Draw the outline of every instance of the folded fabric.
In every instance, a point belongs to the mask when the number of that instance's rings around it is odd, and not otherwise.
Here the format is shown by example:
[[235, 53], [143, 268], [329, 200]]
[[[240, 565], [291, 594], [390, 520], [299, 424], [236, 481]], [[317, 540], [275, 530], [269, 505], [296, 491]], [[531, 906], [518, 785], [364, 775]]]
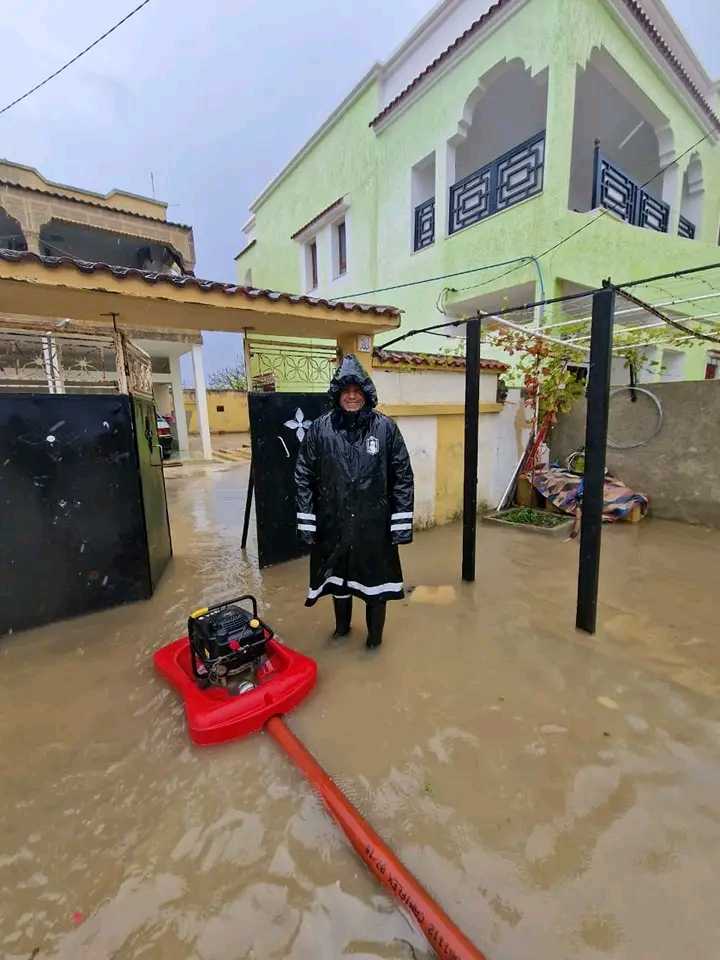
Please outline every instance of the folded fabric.
[[[582, 503], [584, 476], [556, 467], [548, 467], [536, 470], [528, 477], [537, 491], [558, 509], [566, 513], [573, 514]], [[634, 491], [617, 478], [606, 474], [604, 488], [603, 521], [614, 522], [628, 515], [639, 504], [643, 516], [647, 513], [649, 498]]]

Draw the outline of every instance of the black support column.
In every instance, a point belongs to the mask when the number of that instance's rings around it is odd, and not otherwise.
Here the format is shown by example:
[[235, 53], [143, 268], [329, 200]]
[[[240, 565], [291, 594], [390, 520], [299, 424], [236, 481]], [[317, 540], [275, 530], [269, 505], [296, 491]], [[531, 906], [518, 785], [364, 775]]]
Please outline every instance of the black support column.
[[477, 506], [478, 449], [480, 361], [480, 344], [481, 322], [478, 318], [468, 321], [467, 326], [465, 391], [464, 469], [463, 514], [463, 539], [462, 580], [473, 583], [475, 577]]
[[596, 629], [604, 486], [609, 408], [609, 401], [615, 297], [614, 287], [608, 287], [593, 295], [589, 377], [587, 391], [587, 408], [585, 457], [576, 623], [576, 627], [594, 635]]

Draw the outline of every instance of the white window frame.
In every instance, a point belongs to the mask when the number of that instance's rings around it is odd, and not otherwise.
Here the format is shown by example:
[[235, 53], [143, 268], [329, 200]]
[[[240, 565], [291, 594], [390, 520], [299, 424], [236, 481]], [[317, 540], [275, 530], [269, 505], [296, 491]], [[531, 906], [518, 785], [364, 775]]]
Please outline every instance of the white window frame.
[[[317, 290], [320, 284], [320, 271], [319, 266], [320, 260], [318, 238], [316, 234], [304, 243], [302, 248], [304, 264], [305, 291], [312, 292]], [[312, 250], [314, 246], [315, 250], [315, 277], [313, 277]]]
[[[322, 217], [314, 221], [311, 226], [294, 237], [299, 247], [300, 265], [300, 273], [305, 292], [316, 294], [331, 285], [348, 281], [351, 271], [351, 238], [352, 230], [349, 199], [345, 196], [341, 203], [335, 206]], [[346, 271], [342, 274], [338, 274], [337, 224], [345, 221]], [[317, 263], [318, 283], [316, 288], [311, 286], [312, 279], [310, 265], [310, 246], [314, 241], [317, 246]]]
[[[348, 277], [350, 270], [350, 223], [347, 208], [340, 217], [335, 218], [330, 226], [332, 277], [332, 282], [344, 280]], [[345, 227], [345, 270], [340, 273], [339, 226], [344, 223]]]

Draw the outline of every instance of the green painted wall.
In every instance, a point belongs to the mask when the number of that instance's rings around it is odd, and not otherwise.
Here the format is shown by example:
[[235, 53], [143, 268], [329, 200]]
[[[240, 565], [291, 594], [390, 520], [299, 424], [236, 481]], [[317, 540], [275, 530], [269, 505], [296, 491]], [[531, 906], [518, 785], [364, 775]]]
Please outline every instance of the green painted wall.
[[[342, 195], [350, 199], [348, 276], [320, 287], [320, 295], [338, 297], [540, 253], [597, 216], [597, 212], [577, 213], [568, 209], [576, 70], [600, 44], [670, 120], [678, 154], [701, 138], [704, 131], [669, 82], [666, 71], [646, 57], [603, 0], [531, 0], [523, 8], [376, 133], [368, 124], [378, 110], [378, 83], [371, 79], [337, 120], [278, 182], [256, 208], [256, 244], [238, 263], [240, 276], [251, 266], [254, 285], [303, 292], [300, 248], [290, 235]], [[448, 140], [456, 134], [465, 102], [479, 80], [502, 59], [520, 58], [535, 74], [549, 66], [544, 188], [541, 194], [448, 237], [446, 197], [436, 197], [436, 243], [415, 254], [411, 248], [411, 167], [433, 150], [444, 193], [449, 185], [444, 174]], [[690, 241], [624, 224], [608, 214], [540, 261], [546, 296], [562, 294], [564, 281], [595, 287], [606, 277], [621, 281], [719, 261], [717, 240], [720, 211], [720, 151], [707, 140], [696, 149], [702, 160], [705, 189], [703, 216], [698, 240]], [[435, 306], [437, 295], [448, 282], [467, 289], [450, 296], [450, 302], [538, 279], [532, 263], [495, 282], [505, 268], [361, 297], [365, 301], [395, 304], [404, 310], [403, 331], [443, 321]], [[686, 376], [702, 376], [706, 350], [701, 347], [689, 350]], [[447, 342], [426, 334], [407, 341], [400, 347], [434, 351]], [[680, 185], [689, 154], [677, 164]]]

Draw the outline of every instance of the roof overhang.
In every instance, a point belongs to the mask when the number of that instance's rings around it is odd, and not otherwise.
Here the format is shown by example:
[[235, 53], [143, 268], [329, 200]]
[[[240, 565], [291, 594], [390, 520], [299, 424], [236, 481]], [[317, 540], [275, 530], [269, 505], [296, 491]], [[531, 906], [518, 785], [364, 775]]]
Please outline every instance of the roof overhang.
[[50, 263], [48, 259], [26, 254], [11, 260], [0, 257], [0, 303], [5, 313], [72, 319], [95, 324], [108, 322], [108, 315], [117, 314], [117, 323], [124, 328], [237, 332], [250, 331], [265, 334], [334, 339], [346, 335], [372, 335], [399, 328], [401, 312], [391, 307], [318, 301], [311, 298], [184, 278], [178, 282], [133, 270], [117, 273], [109, 269], [80, 269], [78, 263], [66, 260]]

